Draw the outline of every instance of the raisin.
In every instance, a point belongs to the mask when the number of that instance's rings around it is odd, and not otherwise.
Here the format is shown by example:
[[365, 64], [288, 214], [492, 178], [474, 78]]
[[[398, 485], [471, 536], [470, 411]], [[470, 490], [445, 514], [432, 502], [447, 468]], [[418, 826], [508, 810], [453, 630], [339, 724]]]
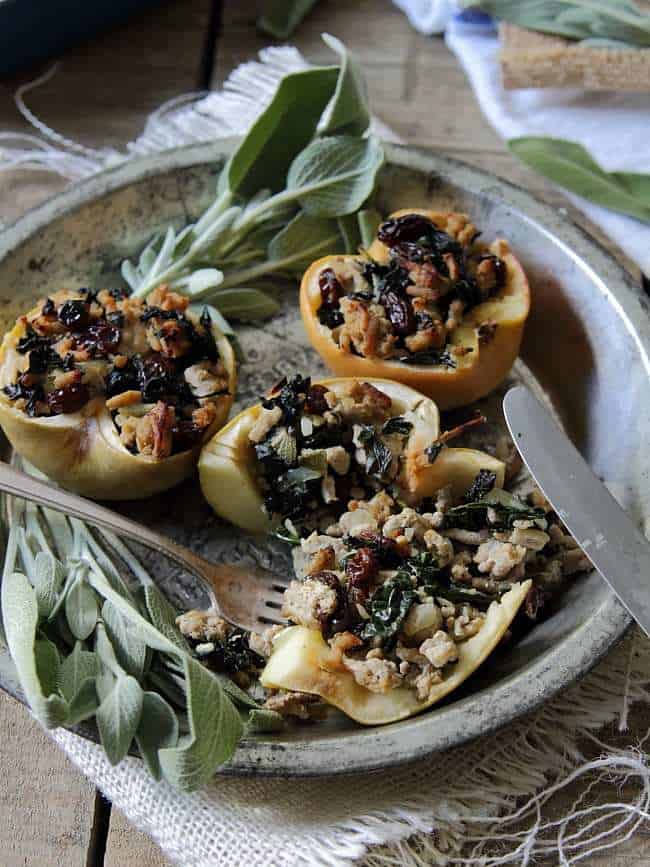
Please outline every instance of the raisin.
[[90, 397], [89, 391], [87, 387], [84, 383], [72, 383], [71, 385], [56, 390], [48, 394], [47, 401], [52, 414], [65, 414], [77, 412], [86, 404]]
[[310, 414], [317, 415], [323, 415], [329, 408], [325, 398], [327, 391], [327, 387], [316, 384], [310, 387], [307, 396], [305, 404], [305, 411]]
[[351, 586], [356, 587], [366, 587], [378, 572], [379, 566], [378, 558], [370, 548], [365, 547], [357, 550], [346, 562], [345, 570]]
[[173, 442], [173, 451], [177, 452], [189, 450], [202, 443], [203, 429], [199, 428], [192, 420], [178, 420], [172, 428]]
[[384, 568], [395, 568], [400, 565], [404, 558], [396, 541], [392, 539], [369, 530], [361, 533], [359, 537], [371, 550], [375, 552], [379, 561], [379, 565]]
[[74, 331], [81, 331], [87, 328], [90, 322], [90, 317], [88, 304], [84, 301], [80, 300], [69, 300], [64, 303], [59, 310], [58, 315], [59, 320], [67, 327]]
[[397, 218], [389, 219], [380, 225], [377, 236], [379, 240], [387, 246], [392, 247], [401, 242], [415, 242], [426, 236], [433, 226], [432, 221], [420, 214], [408, 214]]
[[394, 332], [402, 337], [412, 333], [415, 329], [416, 323], [411, 303], [406, 298], [400, 297], [394, 290], [389, 290], [383, 294], [381, 300]]
[[331, 268], [326, 268], [319, 274], [319, 286], [321, 297], [321, 305], [328, 307], [335, 307], [338, 303], [340, 298], [344, 293], [340, 282]]
[[121, 333], [119, 328], [105, 320], [101, 320], [87, 327], [80, 333], [74, 335], [75, 347], [86, 349], [92, 357], [105, 356], [116, 350], [121, 337]]
[[105, 389], [107, 397], [111, 397], [129, 390], [139, 390], [139, 384], [137, 374], [133, 366], [129, 363], [122, 369], [114, 368], [109, 372], [105, 379]]
[[46, 317], [50, 316], [55, 315], [56, 311], [55, 305], [52, 299], [48, 297], [45, 302], [42, 309], [41, 314]]

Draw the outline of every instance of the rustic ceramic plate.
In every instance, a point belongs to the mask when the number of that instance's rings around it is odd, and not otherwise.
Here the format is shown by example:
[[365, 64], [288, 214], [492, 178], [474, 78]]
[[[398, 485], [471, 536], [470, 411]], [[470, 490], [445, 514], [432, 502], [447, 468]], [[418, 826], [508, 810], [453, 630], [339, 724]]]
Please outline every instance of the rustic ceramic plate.
[[[448, 207], [468, 212], [487, 238], [504, 235], [524, 264], [532, 283], [533, 309], [514, 379], [524, 380], [548, 401], [596, 472], [605, 479], [622, 504], [640, 523], [650, 518], [649, 375], [650, 323], [647, 298], [607, 253], [561, 214], [498, 178], [423, 150], [390, 146], [381, 181], [382, 208], [386, 212], [405, 206]], [[492, 658], [451, 700], [414, 719], [366, 730], [337, 715], [322, 726], [303, 727], [243, 741], [226, 772], [302, 775], [382, 768], [418, 758], [493, 730], [535, 707], [583, 674], [622, 636], [630, 619], [596, 573], [577, 580], [563, 597], [561, 607], [517, 645]], [[123, 256], [135, 254], [158, 228], [194, 219], [209, 202], [228, 144], [187, 148], [129, 163], [80, 184], [24, 217], [0, 236], [0, 324], [3, 329], [38, 297], [64, 285], [110, 286], [119, 283], [117, 268]], [[272, 544], [257, 543], [219, 522], [204, 503], [195, 480], [169, 495], [123, 507], [126, 512], [188, 542], [207, 557], [234, 559], [258, 558], [277, 569], [289, 569], [285, 553]], [[280, 314], [265, 327], [244, 327], [240, 333], [247, 360], [242, 370], [237, 406], [248, 404], [266, 387], [292, 371], [322, 373], [318, 360], [305, 341], [293, 293]], [[193, 583], [166, 564], [148, 559], [161, 585], [181, 607], [193, 603]], [[22, 699], [10, 657], [0, 650], [0, 687]], [[498, 394], [486, 402], [494, 426], [501, 424]], [[97, 738], [93, 727], [78, 729], [85, 737]]]

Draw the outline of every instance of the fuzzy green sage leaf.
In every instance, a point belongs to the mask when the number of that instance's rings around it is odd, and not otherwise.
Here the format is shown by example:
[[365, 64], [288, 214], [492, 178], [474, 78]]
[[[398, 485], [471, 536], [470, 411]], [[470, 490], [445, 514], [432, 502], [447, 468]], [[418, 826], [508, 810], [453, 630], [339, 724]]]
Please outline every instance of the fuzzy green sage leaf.
[[17, 670], [24, 693], [35, 716], [46, 728], [54, 728], [65, 723], [68, 715], [68, 706], [64, 698], [56, 693], [45, 692], [39, 676], [35, 648], [38, 619], [38, 604], [36, 594], [28, 579], [23, 574], [14, 572], [4, 577], [2, 585], [2, 614], [8, 647]]
[[528, 29], [580, 40], [598, 37], [620, 41], [641, 47], [650, 47], [650, 13], [642, 10], [631, 0], [461, 0], [461, 7], [475, 7], [495, 17]]
[[594, 203], [650, 223], [650, 176], [631, 173], [605, 172], [583, 146], [573, 142], [552, 138], [531, 136], [512, 139], [507, 143], [511, 152], [529, 166], [550, 180]]
[[142, 714], [140, 724], [135, 734], [135, 738], [138, 748], [149, 771], [154, 779], [161, 780], [162, 774], [158, 754], [160, 748], [172, 748], [177, 745], [179, 736], [179, 725], [177, 717], [171, 706], [159, 695], [153, 692], [145, 692], [143, 696]]
[[216, 677], [194, 659], [184, 655], [183, 661], [186, 689], [188, 719], [191, 733], [180, 740], [178, 747], [161, 749], [158, 754], [164, 776], [172, 785], [183, 791], [194, 791], [209, 781], [221, 765], [231, 757], [243, 732], [243, 727], [238, 713]]
[[117, 678], [112, 689], [98, 707], [96, 717], [101, 740], [109, 762], [113, 765], [118, 764], [127, 754], [139, 725], [143, 707], [143, 691], [136, 679], [126, 674]]
[[383, 148], [376, 138], [361, 139], [350, 136], [337, 136], [315, 140], [298, 155], [291, 165], [287, 179], [287, 189], [284, 197], [297, 199], [307, 214], [318, 217], [336, 217], [354, 212], [360, 208], [374, 189], [377, 173], [384, 160]]

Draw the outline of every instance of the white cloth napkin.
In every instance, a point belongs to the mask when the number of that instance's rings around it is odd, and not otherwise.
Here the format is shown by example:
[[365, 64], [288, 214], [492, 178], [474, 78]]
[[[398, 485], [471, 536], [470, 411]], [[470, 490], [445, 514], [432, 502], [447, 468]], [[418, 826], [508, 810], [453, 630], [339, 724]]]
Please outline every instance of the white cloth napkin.
[[[449, 0], [393, 0], [407, 14], [412, 24], [424, 33], [437, 33], [445, 30], [447, 44], [459, 59], [471, 83], [480, 106], [497, 133], [506, 139], [527, 135], [544, 135], [576, 141], [585, 146], [604, 169], [650, 173], [650, 93], [588, 92], [576, 89], [529, 89], [506, 91], [502, 86], [498, 58], [499, 43], [495, 28], [487, 17], [472, 12], [454, 15], [455, 4]], [[650, 276], [650, 225], [591, 203], [567, 191], [566, 196], [612, 239], [646, 274]]]

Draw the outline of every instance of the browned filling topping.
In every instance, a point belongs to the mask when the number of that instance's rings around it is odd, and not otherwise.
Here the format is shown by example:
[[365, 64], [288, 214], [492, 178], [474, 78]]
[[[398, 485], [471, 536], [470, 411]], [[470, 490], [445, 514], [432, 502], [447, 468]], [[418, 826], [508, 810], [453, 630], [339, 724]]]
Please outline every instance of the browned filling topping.
[[[461, 346], [450, 346], [450, 338], [467, 312], [497, 293], [505, 284], [507, 273], [503, 260], [485, 251], [475, 243], [478, 233], [465, 215], [449, 214], [444, 232], [429, 219], [416, 213], [385, 221], [379, 228], [378, 237], [390, 250], [390, 261], [384, 265], [366, 257], [357, 259], [349, 274], [337, 273], [331, 268], [324, 268], [319, 277], [321, 304], [318, 311], [320, 323], [331, 329], [333, 337], [342, 351], [366, 357], [394, 358], [405, 363], [456, 366], [456, 357], [469, 351]], [[485, 343], [494, 336], [495, 323], [487, 322], [480, 325], [479, 339]]]
[[3, 390], [16, 407], [32, 417], [46, 417], [78, 412], [93, 398], [105, 398], [121, 441], [130, 451], [160, 459], [198, 444], [216, 416], [217, 401], [228, 392], [229, 374], [220, 358], [207, 310], [197, 320], [187, 314], [188, 299], [161, 285], [144, 300], [130, 298], [120, 290], [62, 290], [44, 301], [37, 312], [19, 320], [25, 331], [16, 346], [18, 361], [17, 378]]

